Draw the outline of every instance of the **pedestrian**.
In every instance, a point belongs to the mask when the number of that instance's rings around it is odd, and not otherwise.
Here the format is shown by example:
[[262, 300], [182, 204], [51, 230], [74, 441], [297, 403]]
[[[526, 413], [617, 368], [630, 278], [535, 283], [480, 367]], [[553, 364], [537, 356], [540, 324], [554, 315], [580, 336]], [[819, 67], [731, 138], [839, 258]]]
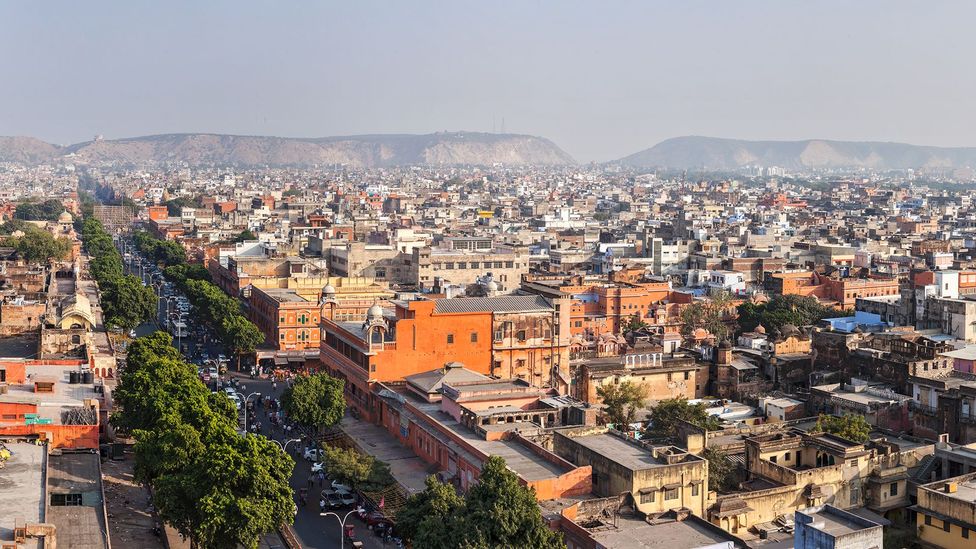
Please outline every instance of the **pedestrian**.
[[276, 391], [277, 387], [277, 383], [275, 382], [273, 382], [272, 385], [273, 391]]
[[309, 475], [308, 479], [307, 480], [307, 484], [309, 488], [312, 488], [314, 483], [314, 480], [312, 475]]
[[323, 478], [320, 471], [320, 473], [318, 475], [317, 473], [319, 487], [322, 487], [323, 483]]

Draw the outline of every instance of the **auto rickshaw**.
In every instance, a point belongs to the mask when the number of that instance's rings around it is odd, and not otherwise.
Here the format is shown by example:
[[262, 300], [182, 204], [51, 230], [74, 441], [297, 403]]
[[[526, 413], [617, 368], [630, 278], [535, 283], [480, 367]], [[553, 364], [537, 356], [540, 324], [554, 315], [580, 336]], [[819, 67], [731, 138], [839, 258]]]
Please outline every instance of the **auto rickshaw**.
[[355, 529], [353, 524], [344, 524], [344, 530], [343, 534], [346, 540], [350, 541], [354, 541]]

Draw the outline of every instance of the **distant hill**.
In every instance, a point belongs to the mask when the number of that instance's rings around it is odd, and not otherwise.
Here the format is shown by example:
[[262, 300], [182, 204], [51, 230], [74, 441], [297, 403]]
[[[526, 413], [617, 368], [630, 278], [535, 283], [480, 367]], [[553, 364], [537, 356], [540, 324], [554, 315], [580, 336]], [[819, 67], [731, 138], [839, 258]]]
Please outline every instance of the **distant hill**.
[[786, 141], [752, 141], [692, 136], [668, 139], [650, 148], [622, 158], [614, 163], [636, 167], [655, 167], [685, 169], [710, 169], [717, 170], [732, 169], [750, 165], [778, 166], [790, 169], [859, 167], [878, 169], [939, 168], [976, 167], [976, 148], [945, 148], [885, 142], [859, 142], [820, 140]]
[[573, 164], [574, 160], [548, 139], [525, 135], [460, 132], [446, 132], [423, 135], [373, 135], [315, 138], [292, 138], [206, 134], [167, 134], [111, 140], [98, 140], [60, 147], [27, 137], [0, 137], [0, 160], [32, 164], [67, 158], [77, 162], [135, 164], [171, 162], [185, 162], [192, 165], [297, 166], [340, 164], [356, 167], [378, 167], [402, 165], [456, 165], [461, 164], [484, 165], [558, 165]]

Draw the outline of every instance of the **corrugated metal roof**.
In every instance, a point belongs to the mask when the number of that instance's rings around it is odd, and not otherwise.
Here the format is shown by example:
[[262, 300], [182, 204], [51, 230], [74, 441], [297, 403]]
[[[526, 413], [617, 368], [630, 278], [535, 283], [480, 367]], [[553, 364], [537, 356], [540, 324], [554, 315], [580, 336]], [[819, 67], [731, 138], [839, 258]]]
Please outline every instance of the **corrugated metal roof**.
[[537, 295], [509, 295], [511, 296], [456, 298], [439, 299], [435, 301], [435, 312], [440, 313], [493, 312], [549, 311], [553, 308], [547, 299]]

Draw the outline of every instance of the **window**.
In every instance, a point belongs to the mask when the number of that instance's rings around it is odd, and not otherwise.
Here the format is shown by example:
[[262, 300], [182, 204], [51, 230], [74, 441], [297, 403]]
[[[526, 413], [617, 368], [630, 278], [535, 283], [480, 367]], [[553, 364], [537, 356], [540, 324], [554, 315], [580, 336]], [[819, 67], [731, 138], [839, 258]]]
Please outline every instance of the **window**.
[[640, 503], [644, 504], [647, 503], [653, 503], [655, 498], [654, 491], [648, 491], [646, 492], [641, 492], [640, 497]]
[[477, 332], [472, 332], [470, 335], [470, 340], [472, 343], [476, 343], [478, 340], [478, 336]]
[[82, 506], [82, 494], [51, 494], [51, 506]]
[[677, 499], [678, 497], [678, 490], [677, 488], [673, 488], [671, 489], [666, 489], [664, 499], [666, 500], [670, 500]]
[[514, 267], [514, 263], [511, 261], [506, 261], [505, 263], [505, 267], [508, 268], [512, 268]]
[[470, 268], [473, 269], [478, 269], [480, 265], [479, 266], [479, 262], [471, 262], [470, 264]]
[[897, 496], [898, 494], [898, 484], [896, 481], [895, 483], [891, 483], [889, 487], [889, 495], [892, 496]]
[[452, 332], [451, 334], [447, 334], [447, 343], [449, 344], [453, 344], [454, 342], [454, 335]]
[[778, 460], [778, 457], [776, 456], [771, 456], [770, 458], [770, 462], [776, 464]]
[[280, 334], [280, 340], [284, 340], [285, 338], [285, 333], [283, 332], [281, 333]]
[[690, 372], [686, 372], [688, 371], [684, 372], [684, 380], [689, 380], [690, 378]]
[[961, 530], [961, 532], [962, 538], [967, 539], [969, 539], [969, 529], [964, 527]]
[[853, 459], [848, 462], [848, 466], [853, 467], [857, 467], [858, 463], [858, 461], [857, 459]]
[[699, 494], [699, 484], [692, 484], [691, 489], [691, 495], [694, 496], [698, 496]]
[[457, 267], [459, 269], [467, 269], [467, 263], [465, 262], [458, 262]]
[[517, 333], [517, 339], [520, 341], [525, 341], [526, 339], [526, 332], [523, 328], [523, 330], [519, 330]]
[[931, 526], [932, 524], [931, 516], [927, 515], [925, 515], [925, 525], [927, 525]]
[[949, 532], [951, 532], [951, 524], [947, 521], [943, 520], [943, 530], [948, 533]]

